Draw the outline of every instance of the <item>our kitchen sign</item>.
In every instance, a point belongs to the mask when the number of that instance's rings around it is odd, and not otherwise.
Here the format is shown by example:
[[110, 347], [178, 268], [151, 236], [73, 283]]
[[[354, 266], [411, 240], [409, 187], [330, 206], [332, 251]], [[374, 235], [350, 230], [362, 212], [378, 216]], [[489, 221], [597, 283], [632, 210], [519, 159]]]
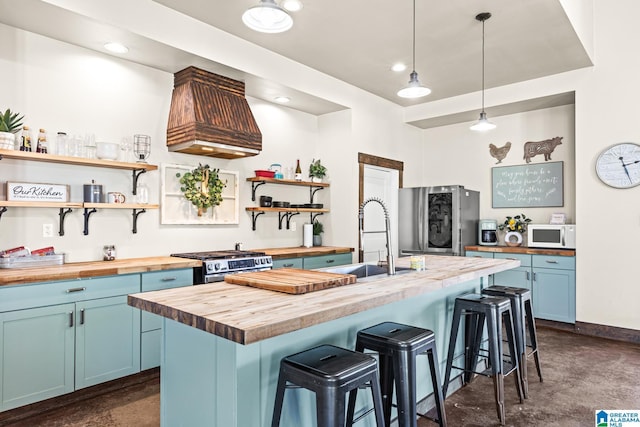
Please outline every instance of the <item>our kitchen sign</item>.
[[41, 202], [69, 202], [69, 185], [36, 183], [11, 182], [6, 182], [6, 193], [8, 201]]

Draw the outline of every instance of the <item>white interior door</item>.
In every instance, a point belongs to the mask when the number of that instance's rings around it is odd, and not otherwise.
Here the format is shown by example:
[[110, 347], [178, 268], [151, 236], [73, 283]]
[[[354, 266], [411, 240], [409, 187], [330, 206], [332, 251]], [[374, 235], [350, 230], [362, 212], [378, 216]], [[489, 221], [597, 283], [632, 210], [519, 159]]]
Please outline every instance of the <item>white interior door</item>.
[[[365, 201], [372, 196], [382, 199], [390, 215], [392, 250], [393, 256], [397, 258], [397, 215], [399, 175], [397, 170], [365, 165], [363, 181], [363, 196]], [[364, 262], [386, 260], [385, 216], [382, 208], [377, 202], [369, 202], [364, 209], [364, 233], [362, 247], [364, 251], [363, 258]]]

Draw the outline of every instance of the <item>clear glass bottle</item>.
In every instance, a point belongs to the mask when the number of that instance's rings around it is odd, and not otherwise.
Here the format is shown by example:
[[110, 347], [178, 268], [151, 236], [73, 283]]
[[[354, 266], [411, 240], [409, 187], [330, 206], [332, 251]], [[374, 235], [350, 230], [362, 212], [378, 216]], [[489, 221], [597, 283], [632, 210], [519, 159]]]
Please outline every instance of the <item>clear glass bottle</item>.
[[48, 145], [46, 137], [46, 133], [45, 129], [40, 128], [39, 131], [37, 142], [36, 152], [41, 153], [48, 153]]
[[56, 143], [56, 153], [59, 155], [64, 156], [68, 156], [68, 149], [67, 145], [68, 141], [67, 134], [64, 132], [57, 132]]
[[25, 151], [32, 152], [31, 143], [30, 128], [27, 126], [23, 126], [22, 134], [21, 138], [20, 151]]

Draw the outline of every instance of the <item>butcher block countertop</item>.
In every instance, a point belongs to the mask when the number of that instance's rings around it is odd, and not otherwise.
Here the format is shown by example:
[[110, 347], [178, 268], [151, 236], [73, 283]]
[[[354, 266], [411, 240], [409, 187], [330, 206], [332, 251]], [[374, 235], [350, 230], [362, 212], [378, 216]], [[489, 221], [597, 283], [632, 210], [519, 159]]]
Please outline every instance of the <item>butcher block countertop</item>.
[[572, 249], [557, 249], [535, 248], [531, 248], [524, 246], [515, 247], [503, 246], [486, 246], [479, 245], [475, 246], [465, 246], [465, 251], [495, 252], [504, 253], [514, 253], [521, 254], [542, 255], [569, 256], [576, 256], [576, 251]]
[[123, 274], [127, 274], [195, 267], [201, 265], [200, 261], [174, 257], [146, 257], [142, 258], [118, 259], [111, 261], [96, 261], [72, 263], [60, 265], [31, 268], [0, 269], [0, 286], [64, 280], [69, 280]]
[[[426, 256], [427, 271], [411, 271], [393, 276], [382, 275], [359, 280], [354, 284], [298, 295], [294, 295], [221, 282], [211, 284], [128, 295], [128, 303], [133, 306], [174, 320], [235, 342], [246, 345], [394, 302], [403, 300], [502, 271], [520, 266], [519, 260], [468, 257]], [[396, 266], [409, 268], [409, 257], [397, 259]]]
[[253, 251], [260, 252], [264, 252], [269, 255], [274, 259], [281, 259], [314, 256], [337, 254], [353, 252], [355, 248], [344, 247], [322, 246], [309, 247], [299, 246], [297, 247], [250, 249]]

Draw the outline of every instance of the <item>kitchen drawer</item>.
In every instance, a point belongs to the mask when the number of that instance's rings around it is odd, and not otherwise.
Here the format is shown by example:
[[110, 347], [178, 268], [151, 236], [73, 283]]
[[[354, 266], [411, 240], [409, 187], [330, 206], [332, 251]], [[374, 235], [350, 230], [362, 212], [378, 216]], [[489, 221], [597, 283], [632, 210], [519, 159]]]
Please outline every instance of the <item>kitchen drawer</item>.
[[189, 268], [181, 269], [169, 270], [145, 273], [142, 274], [141, 291], [144, 292], [193, 285], [193, 269]]
[[302, 269], [303, 267], [303, 258], [286, 258], [288, 259], [283, 259], [273, 260], [273, 267], [274, 269], [279, 268], [297, 268]]
[[549, 268], [554, 269], [575, 270], [575, 257], [569, 256], [559, 256], [537, 255], [532, 255], [534, 268]]
[[50, 282], [0, 287], [0, 312], [60, 304], [136, 293], [140, 292], [140, 274], [135, 274], [90, 278], [71, 281]]
[[326, 255], [310, 257], [304, 257], [303, 268], [306, 269], [315, 269], [336, 266], [350, 264], [352, 263], [352, 253], [346, 253], [344, 254], [338, 254]]
[[470, 251], [466, 251], [465, 254], [466, 257], [471, 257], [490, 258], [494, 258], [494, 253], [492, 252], [471, 251]]
[[504, 259], [519, 260], [521, 264], [521, 267], [526, 267], [531, 266], [531, 259], [532, 255], [527, 254], [505, 253], [495, 253], [494, 256], [495, 259]]

